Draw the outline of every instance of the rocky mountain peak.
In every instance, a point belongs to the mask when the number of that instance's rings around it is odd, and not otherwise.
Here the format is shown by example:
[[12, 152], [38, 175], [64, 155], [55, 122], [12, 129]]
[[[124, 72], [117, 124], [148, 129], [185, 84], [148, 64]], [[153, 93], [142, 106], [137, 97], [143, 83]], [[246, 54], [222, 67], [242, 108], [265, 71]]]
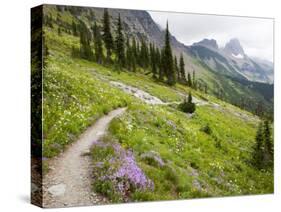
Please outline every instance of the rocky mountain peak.
[[204, 39], [200, 41], [193, 44], [194, 45], [199, 45], [207, 47], [212, 47], [210, 48], [218, 49], [218, 45], [216, 40], [212, 39]]
[[241, 56], [245, 55], [244, 51], [241, 45], [239, 40], [236, 38], [231, 39], [227, 44], [226, 42], [226, 44], [224, 48], [224, 49], [227, 53], [232, 54], [236, 56], [239, 55], [243, 55]]

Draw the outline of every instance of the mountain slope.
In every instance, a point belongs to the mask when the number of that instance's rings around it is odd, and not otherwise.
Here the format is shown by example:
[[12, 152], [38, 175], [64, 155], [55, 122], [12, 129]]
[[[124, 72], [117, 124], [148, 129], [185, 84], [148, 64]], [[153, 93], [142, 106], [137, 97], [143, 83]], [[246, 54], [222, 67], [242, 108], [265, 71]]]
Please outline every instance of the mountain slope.
[[263, 61], [259, 59], [255, 58], [251, 58], [246, 55], [238, 39], [232, 39], [226, 44], [224, 48], [219, 49], [217, 44], [215, 40], [204, 39], [201, 41], [193, 44], [192, 46], [188, 47], [189, 50], [193, 56], [198, 58], [203, 61], [214, 70], [215, 70], [219, 73], [223, 73], [225, 74], [243, 79], [247, 79], [250, 81], [256, 81], [268, 83], [273, 83], [273, 64], [267, 61]]
[[[212, 94], [229, 102], [243, 107], [250, 111], [254, 112], [258, 104], [261, 103], [271, 111], [273, 107], [272, 101], [268, 101], [260, 92], [260, 89], [256, 89], [256, 86], [252, 87], [247, 84], [238, 82], [247, 78], [246, 66], [244, 72], [238, 70], [239, 62], [233, 62], [235, 58], [230, 59], [225, 52], [218, 49], [216, 42], [213, 40], [213, 44], [208, 45], [208, 39], [204, 45], [201, 41], [195, 45], [188, 47], [181, 43], [173, 36], [171, 36], [172, 53], [178, 57], [182, 52], [185, 63], [185, 71], [190, 73], [194, 72], [200, 89]], [[130, 37], [134, 36], [139, 41], [144, 40], [155, 43], [159, 48], [164, 44], [164, 32], [152, 19], [148, 12], [139, 10], [108, 9], [111, 19], [111, 23], [112, 33], [114, 34], [116, 30], [117, 20], [119, 13], [122, 19], [124, 27], [124, 32], [126, 36]], [[51, 17], [56, 20], [59, 16], [60, 25], [70, 30], [72, 21], [76, 22], [79, 20], [83, 20], [90, 28], [95, 20], [101, 26], [104, 8], [85, 8], [75, 7], [53, 6], [49, 6], [46, 9], [46, 15]], [[256, 63], [250, 61], [257, 70], [261, 70], [261, 66]], [[244, 102], [245, 96], [251, 96], [251, 99], [247, 99], [247, 103], [245, 105]], [[268, 63], [266, 67], [271, 67]], [[240, 80], [232, 80], [236, 79]]]

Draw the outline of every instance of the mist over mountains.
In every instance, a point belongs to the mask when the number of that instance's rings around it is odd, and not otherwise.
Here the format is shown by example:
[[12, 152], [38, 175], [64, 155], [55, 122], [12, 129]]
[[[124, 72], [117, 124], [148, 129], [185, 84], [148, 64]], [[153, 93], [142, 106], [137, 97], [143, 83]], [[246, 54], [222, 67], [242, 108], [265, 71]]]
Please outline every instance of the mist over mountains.
[[245, 52], [242, 46], [237, 38], [233, 38], [228, 42], [226, 44], [223, 48], [219, 48], [216, 40], [212, 39], [203, 39], [202, 41], [194, 43], [193, 45], [187, 47], [192, 55], [197, 58], [201, 60], [213, 69], [220, 73], [224, 73], [231, 76], [235, 76], [240, 78], [258, 82], [273, 83], [273, 63], [262, 59], [249, 57]]

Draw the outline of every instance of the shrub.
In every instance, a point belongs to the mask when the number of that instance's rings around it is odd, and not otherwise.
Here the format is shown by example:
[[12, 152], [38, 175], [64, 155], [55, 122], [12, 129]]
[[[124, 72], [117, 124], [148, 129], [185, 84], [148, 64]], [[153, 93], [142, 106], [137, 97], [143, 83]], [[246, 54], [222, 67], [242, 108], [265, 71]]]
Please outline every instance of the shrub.
[[184, 112], [187, 113], [194, 113], [196, 108], [195, 102], [194, 104], [192, 101], [192, 97], [191, 93], [189, 93], [188, 98], [189, 99], [185, 99], [184, 102], [179, 105], [179, 109]]

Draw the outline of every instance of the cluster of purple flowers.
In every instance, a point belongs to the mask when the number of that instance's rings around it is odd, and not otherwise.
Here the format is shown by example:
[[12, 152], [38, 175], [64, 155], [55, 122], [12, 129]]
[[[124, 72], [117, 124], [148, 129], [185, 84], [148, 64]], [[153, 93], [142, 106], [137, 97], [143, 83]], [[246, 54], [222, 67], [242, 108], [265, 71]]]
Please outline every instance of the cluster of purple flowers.
[[[115, 179], [121, 179], [121, 180], [118, 184], [118, 188], [121, 193], [127, 192], [126, 191], [126, 182], [129, 182], [130, 186], [131, 186], [136, 189], [146, 190], [147, 189], [153, 190], [154, 189], [154, 185], [152, 181], [146, 177], [142, 170], [139, 168], [135, 161], [135, 159], [132, 153], [133, 152], [128, 151], [127, 152], [122, 154], [124, 155], [120, 159], [121, 164], [120, 166], [114, 174], [113, 177]], [[124, 183], [123, 179], [124, 180], [126, 181]]]
[[[108, 181], [108, 180], [113, 184], [116, 191], [123, 196], [128, 195], [133, 191], [138, 190], [142, 191], [149, 190], [154, 190], [154, 184], [144, 173], [139, 167], [136, 162], [132, 151], [126, 150], [121, 147], [119, 143], [107, 143], [98, 141], [100, 142], [95, 142], [93, 148], [97, 147], [98, 148], [113, 148], [115, 153], [104, 161], [101, 157], [101, 161], [95, 161], [95, 170], [99, 180]], [[98, 171], [104, 169], [106, 163], [111, 165], [107, 169], [106, 167], [106, 172]]]

